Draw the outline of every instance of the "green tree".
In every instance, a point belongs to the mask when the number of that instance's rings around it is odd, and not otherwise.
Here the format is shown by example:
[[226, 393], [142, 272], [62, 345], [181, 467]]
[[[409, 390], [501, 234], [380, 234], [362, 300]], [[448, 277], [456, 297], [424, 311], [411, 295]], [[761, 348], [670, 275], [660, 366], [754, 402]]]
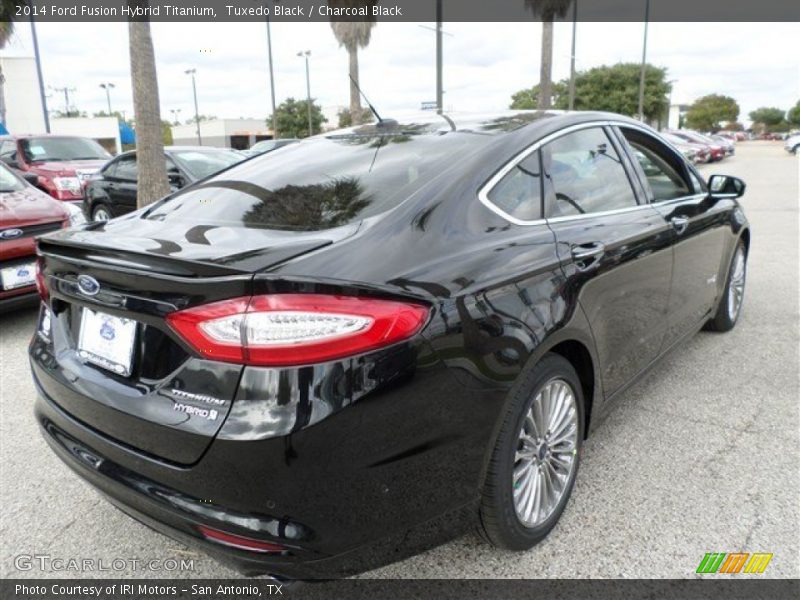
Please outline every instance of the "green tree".
[[552, 83], [553, 28], [553, 22], [556, 17], [564, 18], [573, 0], [524, 0], [526, 7], [532, 10], [535, 16], [540, 17], [542, 22], [542, 38], [539, 85], [541, 91], [538, 95], [537, 109], [545, 110], [551, 107]]
[[690, 107], [686, 115], [686, 122], [689, 128], [705, 131], [716, 131], [720, 129], [722, 121], [735, 122], [738, 117], [740, 109], [736, 100], [728, 96], [712, 94], [697, 99]]
[[[641, 65], [637, 63], [620, 63], [612, 66], [601, 66], [576, 73], [575, 84], [575, 110], [592, 110], [613, 112], [631, 116], [635, 116], [638, 110], [639, 77]], [[643, 108], [645, 117], [652, 120], [664, 115], [668, 107], [668, 95], [672, 86], [666, 81], [667, 69], [647, 64], [645, 71], [645, 92]], [[554, 108], [561, 109], [568, 109], [568, 79], [554, 85]], [[533, 98], [538, 102], [538, 86], [518, 92], [512, 96], [512, 108], [526, 108], [527, 98]]]
[[[511, 109], [534, 109], [538, 108], [539, 102], [539, 94], [540, 86], [537, 84], [531, 88], [518, 91], [512, 95]], [[553, 82], [551, 89], [552, 103], [554, 107], [566, 106], [568, 102], [568, 82]], [[567, 102], [562, 101], [562, 97], [567, 97]]]
[[[307, 101], [288, 98], [276, 108], [276, 116], [277, 126], [281, 137], [286, 138], [302, 138], [308, 136], [308, 124]], [[327, 120], [322, 113], [320, 106], [315, 103], [312, 98], [311, 104], [312, 122], [312, 127], [314, 134], [321, 132], [322, 123], [327, 122]], [[272, 123], [272, 115], [267, 119], [267, 123]]]
[[218, 118], [214, 115], [207, 115], [201, 114], [197, 116], [196, 120], [194, 116], [186, 120], [185, 123], [187, 125], [192, 125], [197, 122], [201, 122], [212, 121]]
[[338, 119], [338, 128], [345, 128], [353, 126], [351, 125], [358, 124], [369, 123], [375, 120], [372, 111], [368, 108], [362, 108], [355, 124], [352, 118], [352, 114], [350, 110], [345, 108], [341, 110], [337, 113]]
[[792, 108], [787, 111], [786, 119], [791, 125], [796, 126], [800, 126], [800, 99]]
[[750, 118], [754, 124], [761, 124], [768, 127], [779, 125], [784, 119], [785, 112], [781, 109], [773, 107], [762, 107], [748, 113]]
[[350, 94], [349, 111], [350, 115], [363, 115], [358, 89], [359, 77], [358, 50], [367, 46], [371, 37], [371, 32], [377, 23], [371, 9], [377, 4], [377, 0], [328, 0], [328, 5], [333, 8], [366, 8], [367, 16], [355, 18], [345, 21], [331, 21], [331, 27], [340, 47], [344, 47], [348, 53], [349, 61], [349, 86]]

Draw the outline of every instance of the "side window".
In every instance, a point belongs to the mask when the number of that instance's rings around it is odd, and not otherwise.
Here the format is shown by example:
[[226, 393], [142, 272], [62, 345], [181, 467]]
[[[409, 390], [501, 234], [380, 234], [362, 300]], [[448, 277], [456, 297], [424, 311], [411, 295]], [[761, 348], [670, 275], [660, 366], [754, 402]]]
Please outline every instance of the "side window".
[[507, 214], [518, 219], [528, 221], [536, 220], [541, 218], [541, 169], [539, 152], [535, 151], [520, 162], [499, 181], [494, 186], [488, 194], [488, 199], [496, 206]]
[[686, 182], [668, 163], [652, 150], [642, 145], [632, 142], [631, 146], [634, 154], [643, 171], [653, 193], [653, 201], [658, 202], [682, 197], [692, 194]]
[[135, 155], [121, 158], [116, 164], [116, 168], [113, 175], [115, 178], [130, 181], [137, 181], [138, 172]]
[[16, 152], [16, 142], [12, 140], [4, 140], [0, 145], [0, 159], [8, 160], [15, 158]]
[[635, 207], [637, 203], [632, 187], [619, 156], [603, 128], [589, 128], [562, 136], [545, 145], [542, 151], [542, 158], [546, 180], [552, 191], [548, 190], [545, 205], [545, 216], [550, 218], [583, 214]]
[[640, 168], [640, 177], [645, 179], [641, 182], [649, 188], [648, 192], [651, 202], [659, 202], [687, 196], [695, 193], [695, 187], [687, 177], [688, 172], [684, 159], [656, 138], [641, 131], [629, 128], [621, 127], [620, 131], [627, 141]]

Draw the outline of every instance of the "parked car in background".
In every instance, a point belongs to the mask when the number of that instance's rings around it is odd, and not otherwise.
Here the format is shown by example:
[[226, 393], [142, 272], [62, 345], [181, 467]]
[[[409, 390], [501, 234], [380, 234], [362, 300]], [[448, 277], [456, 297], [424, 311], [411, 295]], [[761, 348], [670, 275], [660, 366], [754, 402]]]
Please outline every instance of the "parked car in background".
[[[103, 221], [134, 211], [137, 205], [137, 185], [138, 171], [135, 151], [130, 151], [121, 154], [109, 162], [95, 175], [88, 180], [83, 201], [83, 211], [91, 221]], [[176, 191], [194, 182], [214, 174], [245, 159], [245, 155], [239, 151], [225, 148], [182, 146], [167, 146], [164, 151], [171, 190]]]
[[735, 142], [731, 139], [725, 136], [717, 134], [707, 136], [713, 141], [715, 141], [723, 146], [727, 155], [730, 156], [735, 154]]
[[71, 225], [77, 225], [84, 221], [78, 206], [57, 201], [29, 183], [26, 179], [37, 179], [32, 174], [22, 177], [4, 164], [0, 164], [0, 311], [34, 303], [38, 298], [36, 291], [36, 268], [35, 237]]
[[796, 154], [800, 153], [800, 134], [789, 136], [785, 142], [784, 147], [788, 152]]
[[699, 143], [691, 142], [683, 138], [668, 132], [662, 132], [662, 136], [682, 152], [682, 154], [688, 158], [692, 156], [691, 160], [695, 163], [705, 163], [710, 162], [711, 151], [708, 145]]
[[710, 155], [708, 163], [722, 160], [726, 155], [726, 151], [724, 146], [718, 142], [711, 139], [697, 132], [686, 130], [672, 130], [668, 132], [689, 142], [706, 145]]
[[111, 156], [99, 143], [89, 138], [47, 134], [49, 135], [10, 135], [0, 136], [0, 159], [7, 165], [22, 172], [36, 175], [37, 179], [34, 185], [59, 200], [79, 202], [83, 199], [83, 189], [87, 180], [105, 164]]
[[242, 151], [246, 156], [254, 156], [267, 153], [275, 150], [279, 148], [299, 142], [301, 140], [294, 138], [286, 138], [288, 139], [264, 140], [253, 145], [250, 149]]
[[[623, 392], [663, 356], [702, 328], [726, 332], [736, 325], [742, 304], [751, 231], [738, 199], [746, 186], [736, 178], [713, 174], [707, 183], [689, 162], [640, 121], [607, 113], [501, 112], [485, 116], [424, 114], [325, 134], [240, 164], [125, 217], [47, 235], [39, 240], [45, 289], [49, 291], [28, 350], [37, 391], [35, 418], [52, 451], [126, 513], [249, 573], [301, 579], [342, 577], [406, 557], [475, 527], [497, 547], [523, 552], [544, 539], [565, 512], [579, 469], [585, 439]], [[63, 497], [63, 489], [39, 489], [39, 502], [45, 505]], [[647, 451], [645, 429], [637, 451]]]

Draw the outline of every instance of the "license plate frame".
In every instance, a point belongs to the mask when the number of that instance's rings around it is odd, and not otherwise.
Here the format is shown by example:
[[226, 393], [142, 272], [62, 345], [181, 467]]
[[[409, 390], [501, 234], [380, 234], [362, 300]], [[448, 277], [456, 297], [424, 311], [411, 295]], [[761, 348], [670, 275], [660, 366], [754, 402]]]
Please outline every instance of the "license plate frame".
[[137, 330], [137, 324], [136, 320], [111, 315], [84, 306], [81, 312], [81, 321], [78, 339], [77, 350], [79, 357], [88, 362], [121, 376], [127, 377], [131, 375]]
[[[1, 268], [0, 271], [0, 287], [3, 291], [12, 290], [35, 285], [36, 269], [36, 261], [32, 261]], [[20, 271], [26, 272], [20, 276]]]

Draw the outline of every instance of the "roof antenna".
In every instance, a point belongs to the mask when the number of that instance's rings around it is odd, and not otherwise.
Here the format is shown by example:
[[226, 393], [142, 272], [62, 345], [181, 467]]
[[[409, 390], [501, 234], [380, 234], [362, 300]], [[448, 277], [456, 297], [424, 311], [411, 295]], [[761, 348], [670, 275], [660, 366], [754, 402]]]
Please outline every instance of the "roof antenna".
[[[378, 126], [389, 126], [394, 125], [398, 122], [392, 119], [383, 119], [360, 88], [358, 84], [352, 76], [348, 74], [350, 80], [366, 103], [371, 111], [377, 119], [378, 123], [377, 122]], [[351, 118], [355, 117], [351, 114]]]

